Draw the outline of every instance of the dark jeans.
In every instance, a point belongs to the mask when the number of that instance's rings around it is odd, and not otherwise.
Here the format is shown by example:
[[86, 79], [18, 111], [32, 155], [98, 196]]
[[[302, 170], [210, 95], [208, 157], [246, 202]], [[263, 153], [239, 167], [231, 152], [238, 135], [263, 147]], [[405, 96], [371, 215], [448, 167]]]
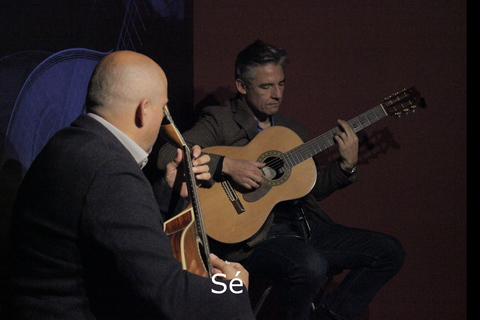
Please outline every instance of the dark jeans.
[[336, 290], [327, 298], [325, 307], [338, 319], [355, 319], [366, 308], [380, 288], [399, 271], [403, 263], [405, 254], [401, 245], [396, 239], [384, 234], [367, 230], [351, 228], [333, 223], [322, 223], [308, 219], [309, 229], [302, 218], [288, 220], [276, 219], [268, 234], [269, 239], [257, 247], [251, 255], [242, 262], [249, 272], [251, 277], [260, 277], [272, 279], [277, 287], [282, 291], [278, 296], [283, 298], [279, 304], [285, 311], [280, 313], [287, 319], [308, 319], [311, 303], [319, 292], [328, 268], [334, 268], [350, 270]]

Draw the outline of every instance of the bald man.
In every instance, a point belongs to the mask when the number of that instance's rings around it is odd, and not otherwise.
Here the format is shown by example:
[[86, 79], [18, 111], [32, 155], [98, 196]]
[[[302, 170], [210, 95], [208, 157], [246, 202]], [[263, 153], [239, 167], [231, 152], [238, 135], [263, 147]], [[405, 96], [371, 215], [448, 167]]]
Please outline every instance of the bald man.
[[[8, 319], [253, 319], [246, 287], [239, 288], [236, 280], [234, 290], [225, 290], [211, 279], [198, 276], [182, 270], [181, 265], [174, 257], [169, 240], [163, 231], [162, 213], [168, 209], [173, 185], [182, 156], [180, 151], [168, 166], [165, 177], [157, 184], [162, 201], [156, 201], [150, 184], [142, 171], [159, 131], [167, 101], [167, 79], [162, 69], [148, 57], [134, 52], [120, 51], [108, 55], [97, 64], [90, 81], [86, 100], [87, 114], [79, 116], [71, 125], [55, 134], [35, 160], [26, 174], [18, 193], [12, 217], [7, 288], [0, 313]], [[247, 284], [248, 278], [246, 270], [239, 264], [228, 264], [212, 255], [213, 265], [230, 280], [237, 275]], [[210, 178], [208, 171], [209, 156], [200, 156], [200, 148], [193, 148], [196, 179], [206, 180]], [[177, 191], [186, 197], [186, 190]]]

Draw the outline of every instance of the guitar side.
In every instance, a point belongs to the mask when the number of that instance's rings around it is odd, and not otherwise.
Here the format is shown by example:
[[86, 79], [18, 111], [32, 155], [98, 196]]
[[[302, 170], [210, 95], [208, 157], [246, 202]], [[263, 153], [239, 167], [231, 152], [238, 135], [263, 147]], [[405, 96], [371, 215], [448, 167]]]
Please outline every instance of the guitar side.
[[164, 223], [164, 230], [168, 237], [172, 246], [174, 254], [174, 257], [182, 263], [182, 269], [186, 270], [192, 273], [205, 277], [209, 277], [209, 275], [203, 261], [201, 254], [199, 239], [194, 219], [192, 208], [190, 207], [185, 210]]
[[[221, 183], [216, 183], [210, 188], [200, 188], [198, 192], [201, 202], [206, 232], [211, 238], [224, 243], [236, 243], [246, 240], [255, 234], [265, 222], [273, 207], [279, 202], [299, 198], [307, 194], [313, 187], [316, 181], [316, 169], [313, 159], [308, 159], [288, 170], [280, 179], [264, 177], [262, 187], [253, 191], [236, 191], [238, 198], [245, 210], [244, 212], [238, 213], [224, 189]], [[219, 146], [204, 148], [203, 152], [221, 155], [232, 158], [264, 162], [264, 158], [287, 151], [304, 143], [292, 130], [277, 125], [261, 131], [250, 143], [243, 147]]]

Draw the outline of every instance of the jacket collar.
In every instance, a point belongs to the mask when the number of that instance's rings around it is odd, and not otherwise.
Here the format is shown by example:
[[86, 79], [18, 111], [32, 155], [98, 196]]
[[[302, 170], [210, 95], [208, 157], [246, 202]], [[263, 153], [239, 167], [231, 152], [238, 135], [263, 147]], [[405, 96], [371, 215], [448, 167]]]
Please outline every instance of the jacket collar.
[[72, 124], [73, 127], [79, 127], [94, 131], [98, 133], [112, 145], [119, 152], [130, 154], [141, 169], [143, 164], [144, 166], [147, 162], [143, 163], [141, 157], [137, 159], [131, 151], [121, 140], [116, 137], [114, 133], [110, 130], [102, 123], [95, 118], [87, 114], [81, 114]]
[[103, 118], [93, 113], [88, 113], [86, 114], [99, 122], [109, 130], [124, 146], [131, 154], [142, 169], [148, 161], [148, 153], [144, 150], [134, 141], [124, 133], [113, 125]]
[[251, 111], [242, 98], [242, 95], [238, 94], [235, 99], [230, 100], [227, 102], [230, 106], [234, 115], [234, 119], [241, 127], [245, 129], [247, 135], [250, 140], [254, 138], [258, 133], [257, 123]]

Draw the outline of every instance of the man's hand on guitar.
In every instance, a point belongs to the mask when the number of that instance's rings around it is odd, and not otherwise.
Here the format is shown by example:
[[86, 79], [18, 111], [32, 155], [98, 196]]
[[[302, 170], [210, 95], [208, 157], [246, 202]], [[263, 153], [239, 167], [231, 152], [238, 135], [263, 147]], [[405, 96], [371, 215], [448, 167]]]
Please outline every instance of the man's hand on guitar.
[[359, 145], [358, 138], [353, 128], [346, 121], [342, 120], [337, 120], [342, 130], [334, 134], [334, 138], [338, 145], [340, 155], [340, 159], [339, 163], [342, 170], [349, 172], [353, 170], [357, 163], [358, 159], [358, 155]]
[[230, 280], [234, 278], [241, 279], [248, 291], [249, 279], [249, 274], [247, 270], [239, 263], [235, 262], [228, 262], [221, 259], [212, 253], [210, 255], [210, 259], [214, 267], [213, 272], [215, 274], [221, 273], [226, 275], [226, 280]]
[[[177, 190], [182, 197], [187, 197], [188, 194], [185, 182], [182, 161], [183, 157], [183, 153], [181, 149], [177, 149], [177, 153], [176, 158], [167, 165], [164, 177], [169, 186]], [[192, 149], [192, 153], [193, 171], [195, 175], [198, 185], [200, 185], [202, 181], [207, 181], [211, 178], [211, 174], [209, 172], [209, 168], [207, 164], [210, 160], [210, 156], [206, 154], [201, 156], [201, 148], [198, 146], [194, 146]]]
[[209, 168], [208, 163], [210, 160], [210, 156], [207, 154], [201, 155], [201, 148], [197, 145], [195, 145], [192, 149], [193, 172], [195, 173], [196, 181], [197, 179], [197, 184], [200, 186], [202, 182], [200, 181], [207, 181], [211, 178], [211, 174], [209, 172]]
[[225, 157], [223, 163], [222, 172], [227, 175], [231, 177], [236, 184], [240, 186], [249, 190], [255, 188], [259, 188], [263, 180], [263, 173], [261, 169], [266, 165], [260, 162], [246, 160], [236, 159]]

